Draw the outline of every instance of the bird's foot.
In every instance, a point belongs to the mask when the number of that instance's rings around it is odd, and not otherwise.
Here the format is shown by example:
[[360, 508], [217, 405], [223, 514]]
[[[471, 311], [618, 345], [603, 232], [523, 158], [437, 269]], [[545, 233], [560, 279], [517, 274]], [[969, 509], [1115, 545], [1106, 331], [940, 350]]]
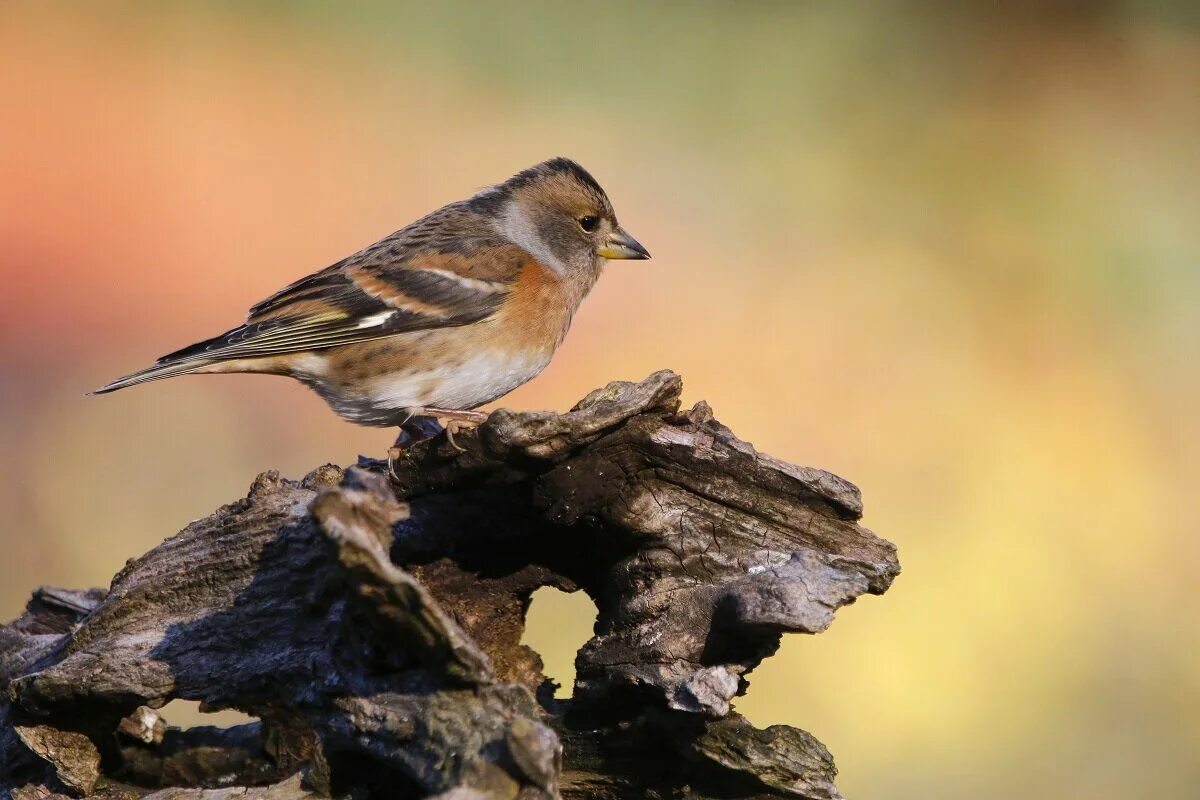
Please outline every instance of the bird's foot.
[[433, 437], [440, 433], [436, 420], [445, 420], [444, 428], [447, 440], [453, 448], [461, 452], [465, 450], [454, 440], [454, 434], [462, 430], [477, 426], [488, 419], [488, 415], [482, 412], [463, 410], [444, 409], [435, 407], [415, 407], [406, 409], [407, 417], [400, 427], [400, 434], [392, 448], [388, 452], [389, 474], [395, 479], [394, 463], [401, 454], [416, 443]]
[[387, 450], [388, 475], [394, 480], [399, 480], [395, 470], [395, 463], [405, 452], [418, 442], [436, 437], [442, 431], [434, 418], [416, 414], [410, 414], [399, 426], [399, 433], [392, 447]]
[[453, 435], [465, 427], [473, 427], [475, 423], [466, 423], [462, 421], [453, 419], [447, 419], [444, 429], [448, 443], [456, 450], [460, 452], [465, 452], [465, 449], [456, 442]]
[[423, 414], [445, 420], [445, 429], [447, 440], [453, 448], [461, 452], [465, 451], [454, 439], [454, 434], [462, 430], [475, 427], [487, 420], [488, 415], [482, 412], [462, 410], [454, 410], [426, 407], [421, 410]]

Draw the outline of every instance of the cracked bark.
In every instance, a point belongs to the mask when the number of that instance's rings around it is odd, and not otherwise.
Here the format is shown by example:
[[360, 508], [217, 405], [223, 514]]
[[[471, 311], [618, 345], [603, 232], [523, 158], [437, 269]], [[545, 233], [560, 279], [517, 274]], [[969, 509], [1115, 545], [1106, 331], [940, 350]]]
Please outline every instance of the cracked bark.
[[[715, 420], [706, 404], [679, 411], [680, 378], [662, 371], [639, 383], [618, 382], [593, 392], [567, 413], [496, 411], [480, 429], [456, 435], [461, 453], [439, 435], [414, 444], [397, 463], [390, 480], [382, 463], [364, 458], [353, 468], [321, 467], [297, 482], [264, 472], [243, 498], [196, 522], [122, 569], [107, 591], [38, 590], [22, 616], [0, 632], [0, 797], [176, 798], [429, 797], [444, 798], [837, 798], [832, 758], [813, 736], [786, 725], [757, 730], [730, 708], [752, 669], [775, 651], [784, 632], [820, 633], [838, 610], [864, 593], [884, 593], [899, 570], [894, 547], [858, 524], [862, 511], [858, 489], [828, 472], [788, 464], [757, 451]], [[530, 596], [541, 585], [586, 592], [600, 609], [593, 636], [579, 652], [573, 698], [557, 702], [537, 654], [520, 642]], [[170, 727], [152, 710], [177, 697], [247, 712], [259, 721], [229, 729]]]

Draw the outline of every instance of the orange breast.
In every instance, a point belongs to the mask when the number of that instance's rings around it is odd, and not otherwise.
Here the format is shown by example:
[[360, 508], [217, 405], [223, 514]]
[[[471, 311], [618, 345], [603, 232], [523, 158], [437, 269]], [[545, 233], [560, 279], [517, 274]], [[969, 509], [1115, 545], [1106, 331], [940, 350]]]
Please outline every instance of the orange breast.
[[537, 349], [553, 353], [565, 336], [578, 303], [569, 285], [552, 270], [536, 260], [529, 259], [524, 265], [502, 309], [497, 313], [493, 327], [499, 345], [508, 348]]

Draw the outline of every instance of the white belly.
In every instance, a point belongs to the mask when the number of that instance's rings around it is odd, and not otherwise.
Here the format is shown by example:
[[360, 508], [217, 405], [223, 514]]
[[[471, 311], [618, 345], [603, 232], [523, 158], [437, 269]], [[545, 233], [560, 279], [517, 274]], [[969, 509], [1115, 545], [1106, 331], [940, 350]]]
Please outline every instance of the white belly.
[[407, 417], [406, 408], [429, 407], [458, 410], [472, 409], [499, 398], [538, 375], [550, 360], [547, 354], [513, 354], [493, 351], [477, 355], [460, 364], [440, 366], [428, 370], [400, 372], [380, 375], [348, 394], [336, 393], [317, 387], [334, 409], [345, 418], [364, 424], [383, 425], [398, 425]]

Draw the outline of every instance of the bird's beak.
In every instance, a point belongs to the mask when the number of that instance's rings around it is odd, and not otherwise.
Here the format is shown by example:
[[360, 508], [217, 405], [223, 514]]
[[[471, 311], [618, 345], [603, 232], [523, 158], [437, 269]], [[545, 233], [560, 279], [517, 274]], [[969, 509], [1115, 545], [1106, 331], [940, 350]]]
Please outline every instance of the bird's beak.
[[643, 260], [651, 258], [648, 250], [622, 228], [617, 227], [609, 236], [597, 252], [603, 258], [615, 260], [621, 259], [632, 260]]

